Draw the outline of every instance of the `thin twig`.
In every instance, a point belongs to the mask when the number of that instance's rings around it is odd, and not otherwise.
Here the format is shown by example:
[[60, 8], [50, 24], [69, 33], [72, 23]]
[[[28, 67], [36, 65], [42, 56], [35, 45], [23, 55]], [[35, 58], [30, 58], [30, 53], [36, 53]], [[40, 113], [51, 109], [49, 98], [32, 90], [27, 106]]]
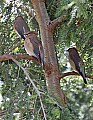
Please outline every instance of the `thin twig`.
[[18, 45], [13, 47], [13, 46], [10, 47], [8, 51], [7, 50], [5, 54], [8, 54], [18, 47], [24, 44], [22, 43], [18, 43]]
[[6, 115], [4, 114], [8, 111], [7, 110], [3, 110], [2, 112], [0, 109], [0, 116]]
[[38, 96], [39, 96], [41, 106], [44, 116], [45, 120], [48, 120], [46, 118], [46, 114], [44, 108], [41, 97], [40, 92], [36, 86], [35, 85], [33, 81], [30, 77], [26, 70], [25, 71], [25, 67], [24, 69], [21, 64], [16, 60], [12, 57], [10, 56], [11, 59], [24, 71], [24, 73], [27, 77], [33, 86], [36, 91]]
[[[22, 44], [24, 43], [18, 43], [20, 40], [20, 38], [16, 38], [14, 41], [13, 43], [12, 41], [12, 45], [11, 45], [9, 49], [8, 47], [8, 50], [4, 53], [7, 54], [8, 54], [13, 50]], [[17, 44], [17, 46], [13, 47], [14, 44]]]

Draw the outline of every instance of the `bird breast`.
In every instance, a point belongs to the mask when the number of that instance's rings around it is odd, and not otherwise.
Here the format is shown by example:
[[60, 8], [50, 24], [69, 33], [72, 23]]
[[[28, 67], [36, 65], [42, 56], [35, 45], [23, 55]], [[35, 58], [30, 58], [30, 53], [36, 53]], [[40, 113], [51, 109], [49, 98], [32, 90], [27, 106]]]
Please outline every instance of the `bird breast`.
[[73, 69], [74, 70], [76, 71], [76, 68], [74, 63], [70, 57], [69, 58], [69, 62], [71, 66]]
[[24, 41], [24, 46], [27, 53], [28, 54], [31, 56], [37, 57], [34, 52], [33, 50], [34, 50], [33, 46], [29, 39]]

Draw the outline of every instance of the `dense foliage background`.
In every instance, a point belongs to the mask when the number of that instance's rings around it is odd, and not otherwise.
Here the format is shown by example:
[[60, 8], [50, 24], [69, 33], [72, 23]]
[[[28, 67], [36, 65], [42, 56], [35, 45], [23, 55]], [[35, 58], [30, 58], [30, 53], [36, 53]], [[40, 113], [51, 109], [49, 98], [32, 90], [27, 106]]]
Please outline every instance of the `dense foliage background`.
[[[69, 66], [67, 55], [67, 49], [71, 46], [76, 46], [85, 64], [86, 74], [93, 75], [93, 5], [91, 0], [46, 0], [46, 8], [51, 20], [53, 20], [59, 16], [65, 16], [67, 20], [63, 23], [58, 26], [54, 31], [54, 39], [59, 65], [60, 73], [63, 73], [67, 71], [71, 71], [70, 64]], [[21, 59], [17, 59], [28, 72], [31, 78], [42, 94], [42, 99], [47, 117], [48, 120], [86, 120], [93, 120], [93, 83], [92, 79], [87, 79], [88, 83], [89, 84], [85, 86], [81, 77], [79, 76], [68, 76], [62, 79], [61, 79], [60, 83], [63, 89], [68, 101], [68, 107], [61, 110], [49, 96], [47, 92], [46, 83], [44, 76], [44, 72], [41, 67], [41, 66], [31, 61]], [[1, 98], [0, 107], [0, 118], [3, 120], [39, 120], [43, 119], [43, 115], [41, 107], [39, 98], [38, 98], [37, 94], [32, 85], [25, 75], [21, 68], [16, 65], [12, 60], [7, 60], [9, 61], [4, 61], [0, 62], [0, 92]], [[36, 30], [40, 37], [40, 33], [38, 25], [35, 19], [28, 14], [29, 9], [32, 9], [33, 7], [30, 0], [13, 0], [9, 2], [9, 0], [2, 0], [0, 3], [0, 56], [4, 54], [8, 53], [11, 48], [16, 47], [9, 54], [13, 55], [14, 54], [26, 54], [23, 44], [23, 40], [16, 34], [13, 27], [13, 23], [16, 16], [20, 15], [23, 16], [32, 30]]]

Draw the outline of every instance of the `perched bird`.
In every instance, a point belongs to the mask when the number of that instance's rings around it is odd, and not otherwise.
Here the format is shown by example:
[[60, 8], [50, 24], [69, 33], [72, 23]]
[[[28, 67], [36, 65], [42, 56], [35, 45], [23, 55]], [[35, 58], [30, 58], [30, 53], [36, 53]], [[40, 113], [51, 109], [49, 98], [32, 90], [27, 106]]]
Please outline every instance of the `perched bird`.
[[14, 24], [14, 28], [17, 32], [25, 41], [24, 42], [24, 46], [26, 51], [29, 55], [34, 57], [38, 60], [39, 60], [42, 65], [43, 69], [44, 67], [44, 52], [43, 47], [41, 41], [39, 41], [37, 35], [35, 31], [30, 31], [30, 30], [27, 24], [23, 18], [22, 16], [19, 16], [15, 18]]
[[85, 84], [87, 84], [85, 73], [85, 70], [83, 60], [81, 59], [77, 50], [75, 47], [71, 47], [73, 48], [69, 48], [67, 51], [69, 52], [69, 57], [68, 55], [69, 59], [69, 60], [71, 67], [81, 75], [83, 79]]
[[14, 21], [14, 28], [17, 33], [24, 39], [25, 39], [24, 32], [27, 33], [31, 32], [30, 31], [30, 30], [26, 22], [23, 18], [22, 16], [17, 16]]

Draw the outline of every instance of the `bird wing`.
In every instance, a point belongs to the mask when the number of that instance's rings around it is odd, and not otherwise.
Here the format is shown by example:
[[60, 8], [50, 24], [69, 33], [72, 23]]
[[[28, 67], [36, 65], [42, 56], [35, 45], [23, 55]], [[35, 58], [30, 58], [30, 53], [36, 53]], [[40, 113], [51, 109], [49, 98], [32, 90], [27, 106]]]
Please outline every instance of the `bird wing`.
[[42, 64], [43, 69], [45, 69], [44, 62], [44, 52], [43, 47], [41, 41], [39, 45], [39, 50], [40, 54], [39, 55], [40, 61]]
[[33, 50], [35, 54], [36, 55], [38, 60], [39, 60], [42, 65], [43, 69], [44, 67], [44, 52], [43, 47], [41, 41], [39, 41], [37, 35], [36, 34], [32, 34], [30, 38], [30, 41], [33, 45]]
[[73, 54], [70, 54], [71, 59], [73, 60], [75, 64], [76, 70], [78, 70], [78, 71], [81, 75], [83, 78], [84, 80], [85, 78], [85, 69], [83, 61], [80, 57], [78, 53], [76, 54], [77, 53]]
[[85, 70], [83, 61], [80, 57], [77, 51], [73, 49], [71, 49], [73, 50], [69, 52], [69, 60], [72, 67], [75, 68], [75, 69], [83, 78], [85, 84], [87, 84], [85, 73]]
[[79, 67], [79, 63], [81, 60], [81, 59], [78, 53], [73, 53], [75, 52], [71, 53], [70, 52], [70, 57], [75, 64], [77, 70], [78, 69], [81, 67]]
[[39, 46], [40, 42], [37, 37], [36, 34], [31, 34], [26, 37], [29, 37], [31, 44], [32, 42], [33, 50], [37, 58], [38, 60], [39, 58]]
[[33, 56], [39, 60], [42, 65], [43, 69], [44, 69], [44, 54], [43, 47], [41, 41], [39, 41], [37, 35], [33, 32], [29, 32], [31, 33], [27, 35], [25, 40], [24, 45], [26, 51], [29, 55]]
[[26, 22], [23, 18], [22, 16], [17, 16], [14, 21], [14, 26], [15, 32], [16, 30], [18, 34], [24, 39], [25, 39], [24, 32], [29, 32], [30, 30]]

